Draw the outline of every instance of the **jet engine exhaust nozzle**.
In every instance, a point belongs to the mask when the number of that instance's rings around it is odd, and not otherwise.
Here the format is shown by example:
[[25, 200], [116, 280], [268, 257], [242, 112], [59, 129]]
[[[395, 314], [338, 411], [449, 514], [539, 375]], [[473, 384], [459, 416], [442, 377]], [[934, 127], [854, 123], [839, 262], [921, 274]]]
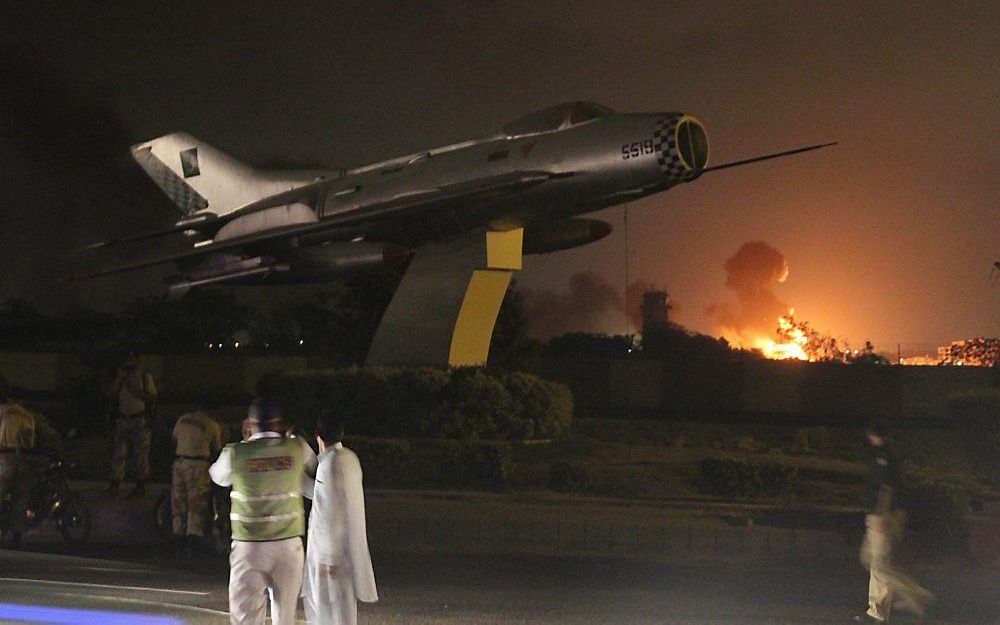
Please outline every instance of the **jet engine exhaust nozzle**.
[[688, 182], [698, 178], [708, 163], [709, 145], [706, 131], [700, 122], [692, 116], [684, 114], [673, 114], [658, 121], [654, 133], [654, 147], [660, 167], [668, 180]]

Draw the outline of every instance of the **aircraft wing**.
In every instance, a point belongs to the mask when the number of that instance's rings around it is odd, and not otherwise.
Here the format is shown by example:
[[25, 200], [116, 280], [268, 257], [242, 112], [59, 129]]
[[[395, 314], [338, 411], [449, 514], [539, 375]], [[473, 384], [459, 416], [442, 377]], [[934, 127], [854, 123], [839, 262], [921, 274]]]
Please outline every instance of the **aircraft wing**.
[[[497, 198], [535, 186], [549, 180], [574, 175], [570, 173], [540, 171], [521, 171], [410, 192], [385, 201], [366, 205], [341, 215], [330, 216], [314, 223], [271, 229], [220, 241], [207, 241], [190, 249], [70, 277], [72, 281], [89, 279], [167, 263], [192, 259], [221, 252], [282, 241], [298, 241], [305, 237], [321, 236], [322, 240], [346, 240], [356, 236], [360, 227], [456, 204], [468, 204]], [[242, 208], [239, 213], [243, 214], [294, 202], [315, 191], [314, 185], [307, 186], [266, 198]]]

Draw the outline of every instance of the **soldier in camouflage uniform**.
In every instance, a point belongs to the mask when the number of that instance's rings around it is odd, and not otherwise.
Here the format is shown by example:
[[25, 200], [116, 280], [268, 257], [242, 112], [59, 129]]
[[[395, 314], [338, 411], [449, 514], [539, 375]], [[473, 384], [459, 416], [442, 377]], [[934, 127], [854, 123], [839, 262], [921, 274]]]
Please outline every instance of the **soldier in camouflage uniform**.
[[221, 431], [218, 423], [202, 410], [198, 410], [179, 416], [171, 434], [176, 446], [176, 454], [172, 469], [171, 496], [173, 531], [181, 549], [186, 552], [193, 550], [203, 535], [204, 521], [211, 488], [211, 481], [208, 471], [209, 463], [221, 448]]
[[137, 477], [134, 490], [129, 496], [136, 497], [144, 495], [145, 491], [144, 485], [149, 473], [149, 457], [151, 433], [147, 424], [147, 418], [152, 416], [151, 408], [156, 405], [157, 391], [152, 375], [140, 365], [137, 355], [129, 354], [119, 368], [110, 389], [110, 397], [116, 402], [117, 412], [113, 438], [113, 453], [110, 480], [107, 492], [113, 496], [117, 496], [119, 484], [124, 478], [128, 449], [132, 448]]

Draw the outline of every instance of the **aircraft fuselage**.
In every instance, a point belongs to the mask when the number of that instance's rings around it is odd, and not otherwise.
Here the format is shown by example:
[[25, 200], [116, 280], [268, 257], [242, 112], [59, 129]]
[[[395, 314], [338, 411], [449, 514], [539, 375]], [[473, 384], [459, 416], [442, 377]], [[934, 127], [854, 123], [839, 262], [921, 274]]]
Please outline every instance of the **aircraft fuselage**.
[[625, 114], [599, 118], [557, 130], [516, 136], [502, 136], [431, 150], [347, 171], [327, 185], [317, 205], [318, 219], [363, 214], [367, 206], [380, 206], [425, 189], [459, 187], [520, 172], [548, 172], [550, 179], [515, 193], [435, 210], [401, 210], [393, 224], [372, 224], [364, 235], [371, 239], [383, 234], [399, 241], [403, 230], [410, 244], [479, 225], [504, 230], [591, 212], [664, 190], [694, 178], [707, 161], [707, 145], [701, 133], [701, 145], [692, 147], [693, 164], [689, 167], [676, 150], [657, 138], [657, 130], [675, 128], [678, 120], [697, 125], [693, 118], [679, 114]]
[[326, 280], [343, 273], [407, 257], [399, 252], [475, 229], [508, 230], [524, 228], [525, 253], [544, 253], [592, 243], [611, 232], [609, 224], [576, 216], [634, 200], [695, 179], [703, 173], [824, 147], [819, 145], [708, 167], [709, 146], [705, 130], [695, 118], [682, 113], [618, 113], [594, 103], [574, 102], [539, 111], [510, 123], [493, 135], [349, 169], [288, 172], [263, 171], [247, 166], [189, 135], [177, 132], [132, 147], [134, 159], [176, 204], [184, 216], [173, 228], [116, 242], [134, 241], [183, 231], [196, 239], [192, 249], [94, 273], [100, 275], [173, 261], [181, 271], [180, 288], [225, 282], [242, 283], [264, 280], [297, 282]]

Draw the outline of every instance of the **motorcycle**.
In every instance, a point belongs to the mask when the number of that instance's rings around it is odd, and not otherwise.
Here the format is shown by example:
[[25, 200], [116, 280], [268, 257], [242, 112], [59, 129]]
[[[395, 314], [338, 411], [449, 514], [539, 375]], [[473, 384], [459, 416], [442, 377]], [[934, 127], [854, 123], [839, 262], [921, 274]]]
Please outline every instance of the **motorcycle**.
[[[36, 475], [31, 479], [23, 529], [28, 530], [36, 527], [46, 520], [50, 520], [54, 522], [63, 538], [70, 543], [79, 543], [87, 540], [91, 534], [92, 524], [91, 513], [82, 496], [69, 487], [67, 477], [72, 468], [61, 460], [58, 456], [35, 456], [29, 460], [34, 466]], [[9, 495], [2, 504], [3, 510], [0, 519], [9, 520], [9, 512], [11, 503]], [[0, 528], [5, 536], [10, 533], [8, 526]]]

